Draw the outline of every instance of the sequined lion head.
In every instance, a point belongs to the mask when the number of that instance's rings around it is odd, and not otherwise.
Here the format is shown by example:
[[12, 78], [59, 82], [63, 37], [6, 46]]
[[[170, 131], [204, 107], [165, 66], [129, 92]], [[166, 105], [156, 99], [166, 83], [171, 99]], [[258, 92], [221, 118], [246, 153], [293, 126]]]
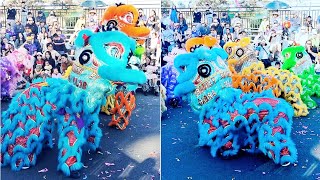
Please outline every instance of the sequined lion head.
[[292, 46], [294, 47], [289, 47], [283, 50], [282, 53], [282, 54], [284, 58], [284, 62], [282, 66], [282, 69], [285, 69], [293, 71], [296, 74], [302, 74], [304, 70], [311, 69], [309, 68], [313, 66], [313, 64], [310, 57], [306, 51], [305, 52], [305, 47], [301, 46]]
[[131, 38], [124, 33], [119, 31], [93, 32], [89, 30], [83, 30], [79, 32], [75, 43], [78, 48], [76, 55], [76, 59], [77, 63], [74, 63], [73, 71], [80, 76], [86, 76], [82, 78], [88, 78], [92, 80], [97, 79], [102, 79], [109, 80], [115, 82], [120, 82], [132, 84], [141, 84], [145, 83], [146, 79], [145, 75], [142, 71], [129, 68], [128, 64], [136, 49], [136, 44], [135, 40]]
[[142, 43], [141, 39], [145, 39], [150, 33], [150, 31], [147, 27], [139, 26], [137, 25], [138, 19], [139, 13], [138, 15], [138, 10], [132, 5], [119, 4], [117, 5], [108, 7], [103, 16], [101, 22], [102, 26], [103, 25], [111, 26], [109, 25], [115, 26], [120, 30], [125, 33], [129, 36], [135, 39], [138, 39], [138, 43]]
[[250, 43], [250, 38], [246, 37], [241, 39], [237, 42], [227, 42], [223, 47], [228, 54], [228, 64], [230, 69], [232, 73], [237, 73], [242, 72], [243, 69], [248, 66], [258, 61], [256, 57], [254, 49]]
[[228, 56], [226, 52], [221, 48], [215, 47], [211, 49], [204, 46], [196, 48], [193, 53], [182, 54], [177, 56], [174, 61], [174, 65], [179, 73], [177, 80], [179, 84], [175, 88], [174, 92], [176, 96], [188, 96], [191, 106], [195, 111], [199, 111], [201, 107], [211, 101], [215, 97], [216, 93], [223, 88], [230, 87], [232, 86], [231, 83], [232, 80], [230, 76], [231, 74], [225, 61]]

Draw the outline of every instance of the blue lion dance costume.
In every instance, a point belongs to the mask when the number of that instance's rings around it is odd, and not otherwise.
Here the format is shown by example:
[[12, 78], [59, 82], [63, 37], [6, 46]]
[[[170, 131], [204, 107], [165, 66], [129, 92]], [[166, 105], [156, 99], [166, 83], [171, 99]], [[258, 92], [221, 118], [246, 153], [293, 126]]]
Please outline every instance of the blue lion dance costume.
[[163, 60], [167, 62], [167, 64], [161, 67], [161, 83], [166, 90], [166, 103], [172, 105], [170, 106], [176, 107], [179, 105], [181, 105], [182, 101], [181, 97], [177, 96], [174, 94], [174, 90], [177, 84], [178, 84], [177, 79], [178, 73], [174, 67], [173, 64], [174, 59], [176, 55], [183, 54], [187, 52], [176, 48], [174, 48], [168, 55], [163, 58]]
[[176, 79], [177, 79], [177, 74], [173, 66], [171, 65], [166, 65], [161, 68], [161, 83], [164, 87], [166, 90], [166, 102], [174, 107], [181, 103], [181, 98], [174, 95], [174, 89], [178, 83]]
[[[97, 32], [95, 33], [89, 30], [80, 31], [76, 40], [76, 45], [82, 49], [81, 53], [78, 57], [78, 62], [72, 67], [73, 71], [69, 77], [69, 81], [65, 79], [57, 79], [37, 80], [22, 92], [14, 97], [10, 105], [8, 110], [2, 113], [1, 132], [1, 166], [10, 165], [12, 170], [18, 171], [25, 167], [29, 167], [35, 165], [37, 156], [41, 153], [43, 147], [47, 146], [52, 148], [52, 134], [57, 123], [59, 136], [58, 149], [59, 149], [58, 160], [58, 170], [60, 170], [67, 176], [80, 175], [79, 170], [84, 166], [81, 162], [82, 152], [83, 147], [91, 150], [100, 151], [99, 144], [102, 134], [99, 124], [99, 114], [101, 106], [106, 103], [106, 96], [114, 93], [116, 86], [113, 81], [129, 83], [133, 86], [137, 84], [142, 84], [146, 82], [146, 77], [142, 71], [126, 68], [132, 53], [135, 49], [136, 45], [136, 41], [125, 34], [117, 31]], [[87, 45], [92, 45], [90, 50]]]
[[231, 73], [225, 61], [229, 55], [221, 48], [215, 48], [199, 47], [192, 53], [179, 55], [175, 58], [174, 65], [179, 72], [178, 80], [178, 84], [175, 89], [175, 94], [179, 96], [186, 96], [193, 110], [199, 113], [200, 120], [198, 125], [199, 129], [199, 146], [211, 146], [211, 155], [214, 157], [220, 155], [224, 157], [236, 156], [243, 148], [246, 152], [253, 153], [261, 152], [270, 157], [276, 163], [284, 166], [297, 162], [297, 150], [290, 136], [292, 123], [293, 111], [292, 107], [283, 99], [275, 98], [271, 91], [264, 91], [261, 93], [244, 93], [238, 89], [232, 88], [232, 84]]

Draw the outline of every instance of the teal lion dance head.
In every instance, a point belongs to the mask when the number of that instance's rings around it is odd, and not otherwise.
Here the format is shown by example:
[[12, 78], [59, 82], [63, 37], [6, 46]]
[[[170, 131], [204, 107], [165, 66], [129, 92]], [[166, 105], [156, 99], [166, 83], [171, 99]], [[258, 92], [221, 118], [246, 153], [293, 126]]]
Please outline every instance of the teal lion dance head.
[[225, 61], [229, 55], [221, 48], [214, 48], [210, 49], [207, 47], [201, 47], [196, 49], [193, 53], [183, 54], [177, 56], [174, 61], [174, 65], [179, 73], [177, 80], [179, 84], [175, 88], [174, 92], [176, 96], [187, 96], [192, 108], [196, 111], [200, 111], [201, 107], [211, 101], [221, 89], [228, 87], [232, 87], [232, 80], [230, 76], [231, 74], [227, 65]]
[[75, 43], [78, 48], [83, 48], [77, 58], [78, 62], [83, 66], [85, 66], [88, 68], [95, 69], [97, 73], [101, 78], [116, 82], [121, 82], [131, 84], [142, 84], [146, 82], [146, 78], [145, 74], [141, 71], [136, 69], [131, 69], [128, 65], [129, 61], [136, 51], [136, 41], [125, 34], [125, 33], [118, 31], [94, 32], [90, 30], [83, 30], [79, 32]]

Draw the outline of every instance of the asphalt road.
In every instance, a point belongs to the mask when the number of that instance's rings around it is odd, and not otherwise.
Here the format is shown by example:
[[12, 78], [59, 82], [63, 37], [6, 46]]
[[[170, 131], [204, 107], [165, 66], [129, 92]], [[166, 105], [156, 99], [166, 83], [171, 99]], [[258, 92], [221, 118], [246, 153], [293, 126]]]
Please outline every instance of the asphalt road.
[[[136, 96], [137, 102], [137, 106], [132, 115], [131, 121], [128, 127], [123, 132], [112, 127], [107, 126], [112, 117], [104, 114], [100, 114], [100, 127], [103, 131], [103, 136], [100, 143], [103, 150], [103, 155], [83, 152], [82, 161], [86, 167], [81, 170], [82, 175], [80, 179], [140, 179], [145, 180], [156, 179], [160, 179], [160, 123], [159, 119], [160, 115], [159, 100], [159, 96], [150, 95], [145, 96], [138, 92]], [[29, 169], [17, 172], [11, 171], [9, 166], [3, 167], [1, 171], [2, 180], [31, 180], [50, 179], [54, 180], [67, 179], [62, 173], [57, 171], [57, 160], [58, 154], [57, 143], [54, 148], [43, 150], [41, 154], [37, 157], [37, 164]], [[9, 102], [2, 102], [1, 111], [7, 109]], [[49, 171], [41, 173], [37, 171], [45, 169], [46, 167]], [[58, 142], [56, 131], [55, 134], [55, 142]]]
[[[181, 179], [207, 179], [232, 180], [236, 179], [243, 180], [262, 180], [266, 179], [279, 180], [277, 179], [296, 180], [305, 179], [320, 180], [320, 108], [310, 110], [310, 114], [306, 117], [298, 118], [294, 118], [292, 134], [292, 138], [296, 144], [298, 151], [298, 164], [295, 166], [283, 167], [274, 164], [272, 160], [262, 154], [256, 155], [245, 154], [235, 159], [225, 160], [218, 157], [214, 158], [210, 155], [210, 149], [205, 147], [197, 147], [198, 139], [198, 125], [197, 127], [198, 115], [194, 114], [188, 105], [184, 104], [181, 108], [170, 108], [162, 115], [161, 130], [161, 155], [161, 174], [162, 180]], [[320, 99], [317, 99], [318, 104], [320, 105]]]

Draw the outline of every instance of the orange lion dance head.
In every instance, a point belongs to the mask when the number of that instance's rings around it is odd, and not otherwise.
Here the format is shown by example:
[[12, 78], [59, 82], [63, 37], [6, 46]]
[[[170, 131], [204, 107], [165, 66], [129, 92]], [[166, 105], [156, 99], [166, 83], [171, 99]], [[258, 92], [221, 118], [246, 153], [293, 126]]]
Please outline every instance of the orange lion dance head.
[[127, 5], [123, 4], [119, 3], [121, 4], [116, 4], [116, 6], [110, 6], [105, 12], [103, 16], [101, 21], [101, 25], [107, 25], [107, 26], [111, 23], [113, 23], [113, 26], [117, 26], [119, 30], [125, 33], [129, 36], [133, 38], [138, 40], [138, 43], [144, 42], [143, 39], [144, 39], [150, 34], [150, 30], [146, 27], [141, 26], [137, 26], [138, 18], [138, 10], [132, 5]]

